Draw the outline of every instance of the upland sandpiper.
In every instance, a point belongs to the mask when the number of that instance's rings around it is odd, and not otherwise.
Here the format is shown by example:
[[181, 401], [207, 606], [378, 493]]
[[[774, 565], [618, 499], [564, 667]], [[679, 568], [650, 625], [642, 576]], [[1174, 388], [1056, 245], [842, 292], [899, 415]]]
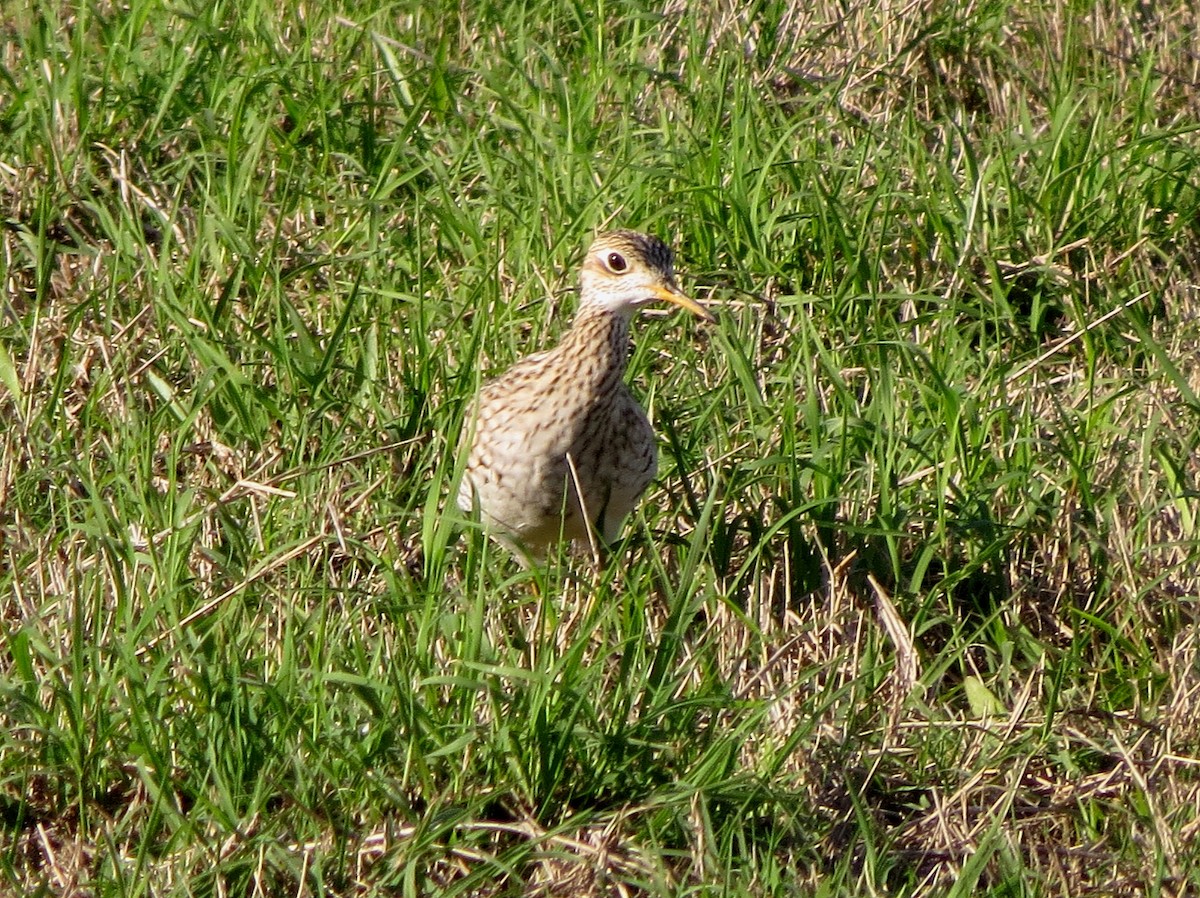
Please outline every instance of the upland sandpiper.
[[657, 473], [657, 447], [649, 420], [623, 380], [629, 355], [630, 319], [638, 308], [659, 301], [677, 305], [710, 322], [711, 314], [681, 291], [674, 278], [672, 250], [658, 238], [621, 229], [602, 234], [591, 245], [581, 268], [579, 309], [569, 331], [556, 348], [527, 357], [482, 388], [466, 424], [472, 442], [457, 504], [465, 511], [478, 510], [486, 530], [520, 557], [539, 558], [560, 539], [583, 541], [595, 551], [599, 540], [608, 545], [617, 538], [623, 521]]

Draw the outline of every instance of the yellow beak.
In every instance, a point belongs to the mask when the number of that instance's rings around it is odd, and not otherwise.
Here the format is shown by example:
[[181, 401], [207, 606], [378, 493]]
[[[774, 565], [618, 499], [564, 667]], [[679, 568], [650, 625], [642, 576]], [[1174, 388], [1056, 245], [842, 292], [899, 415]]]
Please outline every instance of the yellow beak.
[[655, 286], [652, 291], [655, 298], [678, 306], [683, 308], [705, 321], [712, 323], [717, 319], [706, 309], [695, 301], [684, 294], [677, 288], [665, 286]]

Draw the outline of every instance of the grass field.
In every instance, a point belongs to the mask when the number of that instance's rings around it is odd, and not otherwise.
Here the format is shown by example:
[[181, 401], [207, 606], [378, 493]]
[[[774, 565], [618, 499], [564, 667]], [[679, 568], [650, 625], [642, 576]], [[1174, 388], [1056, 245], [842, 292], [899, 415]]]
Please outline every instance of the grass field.
[[[1200, 892], [1200, 19], [1193, 1], [869, 3], [419, 3], [33, 2], [0, 7], [0, 868], [0, 896], [1184, 895]], [[661, 434], [660, 478], [602, 569], [567, 554], [526, 572], [453, 509], [463, 413], [482, 379], [557, 338], [569, 324], [580, 255], [598, 229], [650, 230], [676, 246], [683, 286], [718, 315], [712, 327], [678, 314], [639, 319], [629, 377]]]

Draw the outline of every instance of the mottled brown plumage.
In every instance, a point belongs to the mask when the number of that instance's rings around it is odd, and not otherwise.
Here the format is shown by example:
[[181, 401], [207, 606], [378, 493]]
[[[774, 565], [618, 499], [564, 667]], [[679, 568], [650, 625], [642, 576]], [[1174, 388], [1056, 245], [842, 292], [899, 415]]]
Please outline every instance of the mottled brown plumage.
[[676, 304], [709, 321], [712, 315], [681, 292], [674, 279], [672, 251], [657, 238], [630, 231], [616, 231], [600, 235], [589, 249], [582, 268], [580, 306], [572, 327], [556, 348], [527, 357], [482, 388], [467, 425], [472, 442], [457, 504], [467, 512], [477, 508], [488, 531], [514, 550], [537, 557], [560, 538], [591, 541], [594, 534], [609, 543], [617, 538], [623, 521], [657, 473], [655, 435], [645, 414], [622, 379], [629, 354], [629, 322], [636, 309], [656, 300]]

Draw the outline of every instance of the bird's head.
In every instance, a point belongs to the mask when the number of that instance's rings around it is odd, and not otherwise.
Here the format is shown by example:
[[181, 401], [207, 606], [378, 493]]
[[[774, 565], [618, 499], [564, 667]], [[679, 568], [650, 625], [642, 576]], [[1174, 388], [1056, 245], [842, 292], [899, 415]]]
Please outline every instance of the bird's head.
[[620, 230], [600, 234], [589, 248], [582, 267], [581, 284], [581, 305], [628, 315], [642, 306], [656, 302], [667, 302], [681, 307], [707, 321], [715, 320], [709, 312], [681, 291], [674, 277], [672, 250], [658, 238], [633, 231]]

